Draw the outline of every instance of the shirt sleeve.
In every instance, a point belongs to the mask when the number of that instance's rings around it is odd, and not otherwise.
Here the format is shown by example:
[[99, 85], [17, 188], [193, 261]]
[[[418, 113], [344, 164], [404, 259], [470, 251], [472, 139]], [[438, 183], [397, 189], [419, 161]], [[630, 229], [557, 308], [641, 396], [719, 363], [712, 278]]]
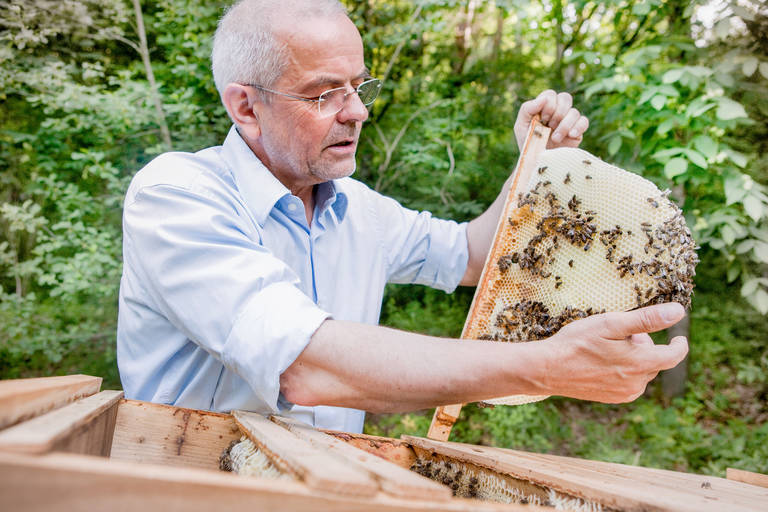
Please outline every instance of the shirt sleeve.
[[422, 284], [449, 292], [455, 289], [464, 275], [468, 261], [468, 251], [466, 231], [466, 224], [435, 218], [427, 211], [420, 212], [405, 208], [393, 199], [376, 194], [376, 199], [370, 203], [375, 204], [379, 236], [388, 259], [388, 282]]
[[131, 247], [126, 259], [138, 274], [155, 308], [189, 339], [201, 347], [246, 381], [258, 397], [276, 413], [286, 405], [279, 393], [279, 378], [304, 349], [313, 334], [324, 320], [330, 317], [297, 287], [298, 276], [261, 244], [258, 233], [246, 225], [233, 201], [214, 191], [199, 192], [168, 185], [154, 185], [142, 189], [124, 209], [124, 234]]

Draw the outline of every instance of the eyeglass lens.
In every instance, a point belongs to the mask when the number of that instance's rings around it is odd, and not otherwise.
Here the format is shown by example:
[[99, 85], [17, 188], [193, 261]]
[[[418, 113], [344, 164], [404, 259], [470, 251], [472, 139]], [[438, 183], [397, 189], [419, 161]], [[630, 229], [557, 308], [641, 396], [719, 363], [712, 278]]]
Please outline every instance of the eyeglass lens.
[[341, 110], [348, 95], [356, 93], [358, 94], [362, 103], [367, 106], [372, 104], [376, 99], [382, 86], [381, 80], [373, 79], [361, 83], [354, 92], [350, 93], [344, 88], [339, 88], [326, 91], [320, 96], [320, 100], [318, 106], [321, 115], [326, 116], [336, 114]]

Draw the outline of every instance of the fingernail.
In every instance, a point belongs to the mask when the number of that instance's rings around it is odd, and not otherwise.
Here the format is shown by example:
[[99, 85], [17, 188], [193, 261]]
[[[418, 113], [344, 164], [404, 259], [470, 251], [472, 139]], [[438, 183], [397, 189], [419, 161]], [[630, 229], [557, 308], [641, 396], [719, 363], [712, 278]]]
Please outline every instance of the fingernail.
[[558, 132], [559, 133], [555, 133], [552, 137], [552, 140], [557, 143], [561, 142], [563, 138], [562, 134]]
[[577, 138], [579, 134], [579, 132], [575, 129], [574, 129], [569, 132], [569, 137], [572, 138]]
[[676, 303], [667, 303], [662, 305], [661, 314], [662, 319], [667, 322], [677, 320], [682, 316], [680, 315], [682, 306]]

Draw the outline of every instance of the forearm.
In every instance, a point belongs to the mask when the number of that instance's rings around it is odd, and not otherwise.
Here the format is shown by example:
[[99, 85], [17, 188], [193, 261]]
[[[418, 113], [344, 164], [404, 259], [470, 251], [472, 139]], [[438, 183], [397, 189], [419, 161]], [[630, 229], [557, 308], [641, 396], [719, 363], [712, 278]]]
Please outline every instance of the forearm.
[[546, 362], [548, 358], [543, 352], [541, 343], [510, 344], [468, 340], [459, 342], [369, 325], [328, 320], [322, 324], [298, 359], [281, 376], [281, 391], [288, 400], [301, 405], [328, 405], [357, 408], [375, 412], [394, 412], [421, 409], [449, 403], [468, 402], [514, 394], [541, 394], [545, 388], [542, 378], [547, 375]]

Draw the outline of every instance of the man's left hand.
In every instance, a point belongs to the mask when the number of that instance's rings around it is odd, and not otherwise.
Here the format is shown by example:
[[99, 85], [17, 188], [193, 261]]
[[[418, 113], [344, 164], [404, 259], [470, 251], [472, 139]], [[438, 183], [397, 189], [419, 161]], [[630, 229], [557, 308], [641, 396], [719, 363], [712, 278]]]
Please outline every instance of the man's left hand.
[[572, 108], [573, 100], [570, 94], [565, 92], [557, 93], [553, 90], [545, 90], [534, 99], [523, 103], [518, 114], [514, 129], [515, 136], [517, 140], [518, 147], [522, 149], [533, 117], [538, 114], [541, 118], [541, 122], [553, 130], [546, 148], [551, 149], [559, 147], [578, 147], [589, 125], [589, 120], [576, 109]]

